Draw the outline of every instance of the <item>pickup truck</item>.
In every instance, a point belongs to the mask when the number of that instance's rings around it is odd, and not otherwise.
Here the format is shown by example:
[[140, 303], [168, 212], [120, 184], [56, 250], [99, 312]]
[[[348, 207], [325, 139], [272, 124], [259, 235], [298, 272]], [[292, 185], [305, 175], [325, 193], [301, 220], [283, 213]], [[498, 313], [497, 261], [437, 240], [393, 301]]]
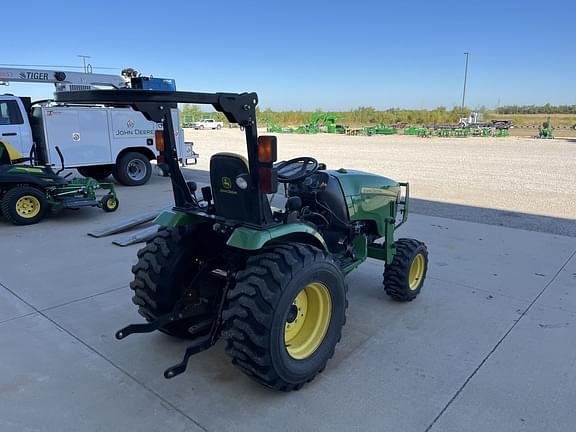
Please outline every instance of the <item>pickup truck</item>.
[[[9, 95], [0, 95], [0, 140], [13, 153], [15, 158], [27, 157], [33, 153], [38, 164], [56, 167], [60, 164], [57, 147], [61, 150], [67, 168], [75, 168], [84, 176], [101, 180], [113, 174], [117, 181], [127, 186], [137, 186], [145, 184], [149, 179], [152, 172], [151, 160], [156, 158], [159, 168], [163, 168], [162, 148], [156, 148], [155, 132], [162, 129], [162, 125], [147, 120], [141, 113], [128, 108], [96, 106], [81, 106], [65, 105], [47, 101], [33, 104], [29, 98]], [[198, 156], [194, 151], [192, 142], [185, 142], [183, 130], [179, 129], [175, 130], [178, 158], [182, 164], [195, 163]], [[178, 109], [172, 109], [174, 123], [178, 124]]]
[[203, 120], [193, 123], [192, 127], [197, 130], [200, 129], [220, 129], [224, 126], [223, 122], [216, 121], [213, 119], [203, 119]]

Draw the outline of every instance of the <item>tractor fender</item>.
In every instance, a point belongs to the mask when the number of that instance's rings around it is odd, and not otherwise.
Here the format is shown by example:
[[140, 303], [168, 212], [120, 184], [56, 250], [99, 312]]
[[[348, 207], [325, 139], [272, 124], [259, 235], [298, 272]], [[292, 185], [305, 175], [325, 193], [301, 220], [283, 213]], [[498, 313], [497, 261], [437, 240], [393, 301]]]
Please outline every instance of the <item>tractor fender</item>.
[[259, 230], [246, 227], [237, 227], [227, 241], [227, 245], [236, 248], [246, 250], [259, 250], [267, 244], [272, 242], [277, 243], [281, 241], [286, 242], [298, 242], [312, 245], [324, 250], [328, 250], [325, 241], [318, 231], [308, 225], [300, 223], [287, 224], [262, 230]]

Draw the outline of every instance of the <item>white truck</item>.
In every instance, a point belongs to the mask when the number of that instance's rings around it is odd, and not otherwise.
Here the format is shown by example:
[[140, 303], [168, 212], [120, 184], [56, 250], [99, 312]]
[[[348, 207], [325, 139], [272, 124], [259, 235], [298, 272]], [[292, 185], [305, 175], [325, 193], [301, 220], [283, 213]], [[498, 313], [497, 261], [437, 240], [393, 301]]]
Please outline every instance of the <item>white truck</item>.
[[[133, 186], [145, 184], [151, 176], [152, 168], [150, 161], [155, 159], [162, 168], [162, 152], [156, 148], [155, 133], [162, 125], [146, 120], [142, 114], [129, 108], [98, 106], [80, 106], [57, 104], [48, 100], [33, 104], [29, 98], [5, 94], [0, 96], [0, 138], [14, 154], [15, 158], [32, 155], [42, 165], [59, 166], [60, 162], [56, 147], [62, 151], [67, 168], [77, 168], [80, 174], [101, 180], [112, 174], [122, 184]], [[134, 80], [128, 77], [87, 73], [26, 70], [0, 68], [0, 81], [11, 82], [31, 82], [52, 83], [56, 85], [56, 91], [88, 89], [106, 86], [121, 88], [136, 84], [136, 88], [142, 88], [142, 76]], [[198, 156], [193, 149], [193, 143], [185, 142], [183, 129], [175, 131], [178, 146], [177, 150], [181, 164], [195, 163]], [[173, 109], [173, 124], [178, 124], [178, 109]], [[150, 84], [146, 77], [144, 87]]]
[[223, 122], [217, 121], [213, 119], [204, 119], [199, 121], [192, 124], [192, 127], [197, 130], [200, 129], [220, 129], [224, 126]]

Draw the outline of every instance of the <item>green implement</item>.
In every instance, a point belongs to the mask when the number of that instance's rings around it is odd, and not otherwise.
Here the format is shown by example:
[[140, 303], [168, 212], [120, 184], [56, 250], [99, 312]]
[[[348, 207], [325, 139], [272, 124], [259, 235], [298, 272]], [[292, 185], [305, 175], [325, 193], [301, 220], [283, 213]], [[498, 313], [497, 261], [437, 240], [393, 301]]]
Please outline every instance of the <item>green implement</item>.
[[[118, 209], [119, 203], [113, 183], [102, 183], [90, 178], [79, 178], [68, 180], [54, 172], [51, 167], [27, 165], [23, 162], [31, 162], [30, 158], [14, 160], [10, 158], [6, 145], [0, 141], [0, 207], [5, 218], [15, 225], [31, 225], [39, 222], [50, 212], [57, 212], [63, 209], [75, 209], [88, 206], [101, 208], [106, 212], [112, 212]], [[106, 192], [99, 195], [100, 189]]]

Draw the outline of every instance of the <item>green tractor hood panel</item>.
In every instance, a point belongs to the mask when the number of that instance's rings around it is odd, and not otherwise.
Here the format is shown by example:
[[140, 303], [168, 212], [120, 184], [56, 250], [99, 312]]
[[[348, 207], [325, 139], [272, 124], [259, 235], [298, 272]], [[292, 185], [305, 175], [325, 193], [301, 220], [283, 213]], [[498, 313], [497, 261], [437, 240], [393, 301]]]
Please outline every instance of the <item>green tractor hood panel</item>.
[[396, 206], [399, 197], [401, 186], [399, 183], [389, 178], [360, 171], [352, 170], [341, 169], [333, 171], [327, 171], [338, 179], [344, 193], [351, 221], [361, 220], [365, 221], [370, 220], [375, 222], [379, 232], [383, 237], [386, 233], [386, 222], [393, 222], [396, 214]]

